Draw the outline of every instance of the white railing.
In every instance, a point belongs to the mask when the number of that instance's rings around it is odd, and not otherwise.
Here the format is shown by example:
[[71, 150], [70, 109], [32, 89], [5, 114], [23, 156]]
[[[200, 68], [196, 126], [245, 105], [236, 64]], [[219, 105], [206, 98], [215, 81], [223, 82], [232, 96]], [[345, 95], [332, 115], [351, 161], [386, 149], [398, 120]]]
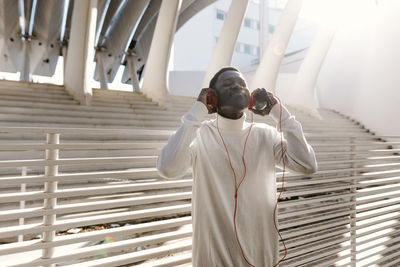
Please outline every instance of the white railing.
[[[0, 133], [15, 134], [39, 134], [47, 137], [46, 141], [0, 142], [0, 186], [0, 241], [6, 243], [0, 246], [0, 260], [7, 266], [54, 266], [58, 264], [74, 266], [115, 266], [127, 264], [135, 264], [145, 266], [173, 266], [191, 262], [191, 179], [190, 173], [180, 180], [162, 180], [154, 167], [158, 151], [166, 142], [172, 131], [147, 130], [119, 130], [36, 128], [0, 128]], [[374, 266], [396, 266], [400, 261], [400, 233], [398, 229], [400, 217], [400, 138], [347, 134], [308, 134], [307, 138], [316, 151], [320, 169], [316, 174], [307, 176], [292, 174], [287, 175], [284, 193], [279, 205], [279, 225], [288, 250], [287, 258], [281, 266]], [[100, 151], [132, 151], [131, 155], [102, 157]], [[83, 150], [87, 157], [62, 157], [64, 152], [79, 152], [81, 156]], [[27, 173], [20, 174], [20, 168], [27, 168]], [[278, 171], [278, 189], [281, 181]]]

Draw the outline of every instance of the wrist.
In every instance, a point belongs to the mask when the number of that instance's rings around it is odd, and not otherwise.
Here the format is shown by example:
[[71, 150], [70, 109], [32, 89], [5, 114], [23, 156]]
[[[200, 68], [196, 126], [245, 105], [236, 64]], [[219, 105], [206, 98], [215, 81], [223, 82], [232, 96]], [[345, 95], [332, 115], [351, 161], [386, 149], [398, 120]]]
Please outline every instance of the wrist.
[[208, 110], [206, 105], [201, 101], [196, 101], [192, 107], [188, 112], [189, 113], [191, 113], [197, 120], [202, 121], [208, 113]]
[[[288, 111], [286, 107], [278, 102], [278, 103], [273, 106], [269, 114], [276, 123], [282, 122], [288, 119], [291, 115], [289, 111]], [[282, 115], [281, 113], [282, 110]]]

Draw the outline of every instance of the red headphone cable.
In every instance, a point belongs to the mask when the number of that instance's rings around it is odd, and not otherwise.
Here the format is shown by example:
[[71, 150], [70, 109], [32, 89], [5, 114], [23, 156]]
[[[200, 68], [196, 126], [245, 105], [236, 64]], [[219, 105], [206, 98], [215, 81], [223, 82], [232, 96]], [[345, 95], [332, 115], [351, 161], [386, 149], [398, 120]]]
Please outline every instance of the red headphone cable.
[[242, 157], [242, 161], [244, 165], [244, 174], [238, 186], [237, 183], [237, 179], [236, 174], [232, 165], [232, 164], [228, 150], [218, 126], [218, 112], [217, 115], [217, 129], [222, 141], [228, 157], [228, 160], [234, 176], [235, 186], [235, 190], [234, 195], [235, 201], [234, 218], [233, 218], [235, 234], [237, 241], [244, 259], [250, 266], [255, 267], [255, 266], [250, 263], [244, 253], [244, 251], [241, 244], [238, 236], [236, 224], [237, 204], [237, 199], [238, 195], [237, 194], [240, 186], [244, 180], [244, 179], [246, 175], [247, 169], [244, 157], [246, 145], [247, 145], [247, 141], [253, 126], [253, 115], [252, 118], [252, 123], [250, 127], [249, 131], [245, 140], [243, 152]]
[[280, 233], [278, 228], [276, 224], [276, 216], [277, 206], [284, 189], [285, 175], [285, 168], [286, 168], [284, 156], [286, 150], [284, 150], [283, 141], [282, 120], [282, 104], [280, 99], [276, 96], [274, 96], [278, 99], [280, 106], [280, 112], [279, 127], [281, 138], [281, 150], [282, 170], [282, 179], [281, 190], [276, 201], [276, 203], [274, 209], [273, 219], [275, 228], [281, 240], [284, 247], [284, 252], [285, 250], [284, 256], [273, 266], [275, 267], [279, 265], [285, 258], [287, 255], [287, 250], [285, 242], [281, 234]]
[[[242, 160], [244, 168], [244, 174], [238, 186], [237, 183], [237, 179], [236, 174], [233, 167], [228, 150], [221, 133], [219, 129], [218, 118], [218, 112], [217, 115], [217, 129], [225, 149], [232, 172], [234, 176], [235, 186], [235, 193], [234, 191], [235, 203], [234, 216], [233, 220], [234, 224], [235, 235], [243, 257], [247, 264], [253, 267], [256, 267], [252, 264], [251, 264], [245, 255], [241, 244], [238, 236], [236, 224], [237, 204], [237, 199], [238, 195], [237, 194], [240, 186], [244, 180], [247, 172], [247, 168], [244, 157], [247, 143], [250, 133], [254, 124], [254, 120], [253, 113], [251, 113], [251, 125], [245, 140], [243, 152], [242, 156]], [[280, 122], [279, 124], [281, 136], [281, 151], [283, 169], [282, 178], [282, 185], [280, 193], [276, 201], [273, 216], [274, 225], [277, 232], [283, 244], [285, 251], [285, 253], [281, 260], [277, 261], [279, 262], [274, 265], [274, 267], [278, 266], [281, 261], [283, 261], [287, 254], [287, 249], [283, 237], [282, 237], [276, 224], [276, 213], [278, 202], [283, 192], [284, 186], [285, 163], [284, 158], [283, 136], [281, 123], [282, 117], [282, 105], [280, 100], [277, 96], [280, 106]]]

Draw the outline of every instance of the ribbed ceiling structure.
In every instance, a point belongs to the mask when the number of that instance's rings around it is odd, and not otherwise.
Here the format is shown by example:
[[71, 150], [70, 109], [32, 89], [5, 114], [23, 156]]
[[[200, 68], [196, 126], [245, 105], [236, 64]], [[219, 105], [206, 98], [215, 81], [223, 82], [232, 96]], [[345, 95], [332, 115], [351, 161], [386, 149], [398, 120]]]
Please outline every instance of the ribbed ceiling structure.
[[[0, 72], [21, 72], [21, 79], [26, 81], [29, 74], [47, 76], [53, 76], [60, 55], [68, 58], [68, 47], [73, 11], [74, 0], [0, 0]], [[107, 82], [112, 83], [121, 64], [126, 65], [126, 54], [134, 54], [135, 68], [140, 77], [146, 61], [152, 39], [157, 17], [161, 4], [161, 0], [97, 0], [97, 17], [95, 43], [96, 55], [94, 61], [102, 60], [102, 64]], [[177, 30], [194, 15], [216, 0], [183, 0], [177, 24]], [[130, 77], [128, 68], [126, 68], [121, 82], [130, 83]], [[98, 74], [99, 64], [96, 64], [95, 79], [98, 80]]]

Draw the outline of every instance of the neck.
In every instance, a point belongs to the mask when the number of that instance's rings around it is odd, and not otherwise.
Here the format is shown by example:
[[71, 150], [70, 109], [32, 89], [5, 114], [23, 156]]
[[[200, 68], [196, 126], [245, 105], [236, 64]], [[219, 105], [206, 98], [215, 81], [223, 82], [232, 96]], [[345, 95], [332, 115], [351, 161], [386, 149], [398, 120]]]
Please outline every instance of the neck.
[[237, 111], [232, 112], [231, 110], [227, 111], [227, 110], [220, 109], [219, 111], [218, 109], [218, 114], [223, 117], [230, 119], [234, 119], [235, 120], [241, 118], [243, 115], [243, 110]]

